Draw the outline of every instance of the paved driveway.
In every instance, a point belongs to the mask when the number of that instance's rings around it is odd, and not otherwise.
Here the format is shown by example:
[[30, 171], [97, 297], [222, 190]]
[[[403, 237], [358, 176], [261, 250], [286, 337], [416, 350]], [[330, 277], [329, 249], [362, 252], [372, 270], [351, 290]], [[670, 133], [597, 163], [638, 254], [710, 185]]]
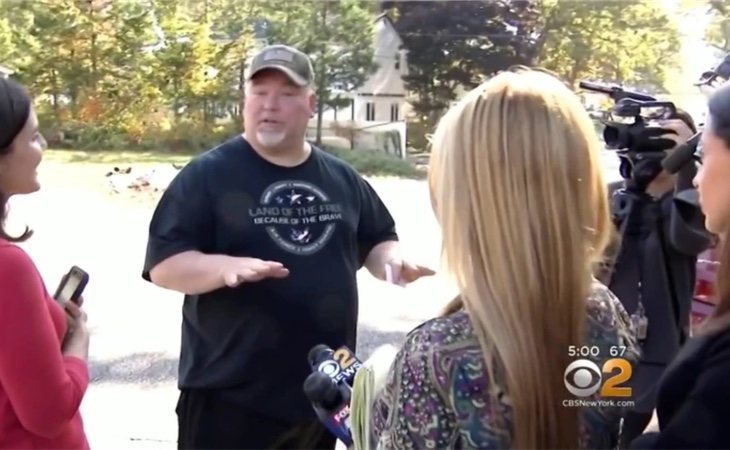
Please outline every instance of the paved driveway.
[[[79, 179], [79, 172], [53, 163], [42, 166], [43, 191], [31, 196], [13, 199], [9, 224], [12, 230], [25, 223], [34, 227], [36, 234], [24, 247], [31, 253], [45, 278], [49, 290], [53, 290], [63, 273], [74, 263], [86, 269], [91, 273], [91, 281], [85, 294], [86, 306], [92, 331], [91, 356], [92, 384], [81, 407], [92, 448], [175, 448], [176, 426], [174, 411], [177, 394], [175, 383], [181, 314], [181, 296], [145, 283], [140, 277], [148, 222], [152, 211], [149, 205], [124, 202], [101, 193], [98, 188], [106, 183], [103, 168], [86, 168], [95, 176], [84, 175], [84, 182]], [[374, 280], [364, 271], [359, 274], [361, 295], [359, 356], [366, 358], [377, 345], [401, 342], [405, 332], [422, 320], [434, 316], [453, 294], [440, 276], [417, 282], [406, 290]], [[406, 254], [437, 269], [440, 243], [425, 183], [392, 179], [374, 179], [373, 184], [395, 216]], [[618, 173], [612, 155], [606, 154], [606, 173], [614, 180]]]

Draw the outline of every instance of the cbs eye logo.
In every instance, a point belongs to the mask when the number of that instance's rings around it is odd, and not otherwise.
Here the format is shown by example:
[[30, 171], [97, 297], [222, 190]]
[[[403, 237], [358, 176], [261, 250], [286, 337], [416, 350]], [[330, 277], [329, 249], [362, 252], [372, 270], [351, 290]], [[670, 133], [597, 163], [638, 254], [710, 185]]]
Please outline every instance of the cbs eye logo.
[[591, 360], [583, 359], [576, 360], [569, 364], [564, 373], [564, 385], [570, 393], [578, 397], [589, 397], [600, 390], [600, 397], [631, 397], [633, 388], [620, 386], [632, 377], [632, 365], [624, 358], [613, 358], [606, 361], [601, 368]]
[[335, 377], [340, 371], [340, 367], [339, 363], [333, 360], [328, 360], [321, 363], [318, 367], [318, 371], [323, 373], [331, 377]]

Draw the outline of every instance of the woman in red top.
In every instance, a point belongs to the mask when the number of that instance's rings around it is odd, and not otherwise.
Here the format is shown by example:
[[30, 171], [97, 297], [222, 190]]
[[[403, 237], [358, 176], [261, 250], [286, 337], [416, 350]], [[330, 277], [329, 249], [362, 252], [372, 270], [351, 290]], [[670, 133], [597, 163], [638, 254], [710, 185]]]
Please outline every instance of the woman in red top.
[[0, 324], [0, 449], [87, 449], [88, 445], [79, 411], [79, 407], [89, 382], [87, 361], [89, 337], [85, 314], [73, 302], [68, 302], [66, 310], [49, 296], [42, 279], [30, 257], [14, 243], [23, 241], [32, 235], [28, 229], [19, 237], [13, 238], [3, 229], [7, 199], [14, 195], [32, 193], [39, 189], [36, 170], [41, 160], [41, 154], [45, 143], [38, 131], [38, 123], [28, 93], [12, 80], [0, 79], [0, 213]]

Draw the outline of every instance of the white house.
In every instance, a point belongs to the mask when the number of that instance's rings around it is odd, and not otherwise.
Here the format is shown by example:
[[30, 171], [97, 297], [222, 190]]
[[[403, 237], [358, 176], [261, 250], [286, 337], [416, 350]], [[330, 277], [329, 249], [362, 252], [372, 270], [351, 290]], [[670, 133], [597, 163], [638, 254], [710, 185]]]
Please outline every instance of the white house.
[[[374, 59], [378, 67], [362, 86], [352, 92], [340, 92], [341, 96], [351, 98], [350, 106], [338, 108], [331, 108], [325, 111], [323, 117], [323, 136], [330, 138], [339, 137], [339, 145], [344, 145], [345, 139], [351, 148], [366, 148], [382, 150], [405, 158], [406, 152], [406, 125], [405, 121], [406, 101], [406, 90], [402, 77], [407, 74], [407, 51], [402, 48], [403, 43], [390, 18], [385, 13], [376, 17], [374, 28]], [[309, 136], [315, 136], [317, 121], [316, 117], [310, 121]]]
[[402, 76], [407, 74], [407, 50], [401, 49], [403, 42], [386, 14], [382, 14], [376, 19], [375, 30], [375, 50], [374, 59], [378, 66], [377, 71], [368, 78], [364, 84], [353, 93], [353, 107], [355, 119], [372, 122], [397, 122], [403, 120], [402, 110], [406, 100], [406, 91]]
[[0, 65], [0, 78], [7, 78], [15, 72], [7, 67]]

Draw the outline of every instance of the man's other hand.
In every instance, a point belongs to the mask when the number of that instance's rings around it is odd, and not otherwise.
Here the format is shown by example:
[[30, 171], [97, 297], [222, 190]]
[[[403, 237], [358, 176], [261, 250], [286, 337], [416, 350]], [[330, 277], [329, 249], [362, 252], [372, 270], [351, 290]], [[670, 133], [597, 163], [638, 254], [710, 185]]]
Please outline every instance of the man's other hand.
[[399, 259], [395, 259], [388, 262], [389, 269], [386, 269], [386, 274], [390, 271], [390, 275], [386, 275], [386, 280], [386, 281], [403, 286], [413, 282], [425, 276], [431, 276], [435, 274], [435, 271], [427, 267]]
[[230, 257], [222, 269], [222, 274], [225, 284], [229, 287], [236, 287], [245, 282], [255, 282], [267, 278], [283, 278], [289, 276], [289, 270], [284, 267], [282, 263], [274, 261], [267, 261], [255, 258], [245, 257]]

